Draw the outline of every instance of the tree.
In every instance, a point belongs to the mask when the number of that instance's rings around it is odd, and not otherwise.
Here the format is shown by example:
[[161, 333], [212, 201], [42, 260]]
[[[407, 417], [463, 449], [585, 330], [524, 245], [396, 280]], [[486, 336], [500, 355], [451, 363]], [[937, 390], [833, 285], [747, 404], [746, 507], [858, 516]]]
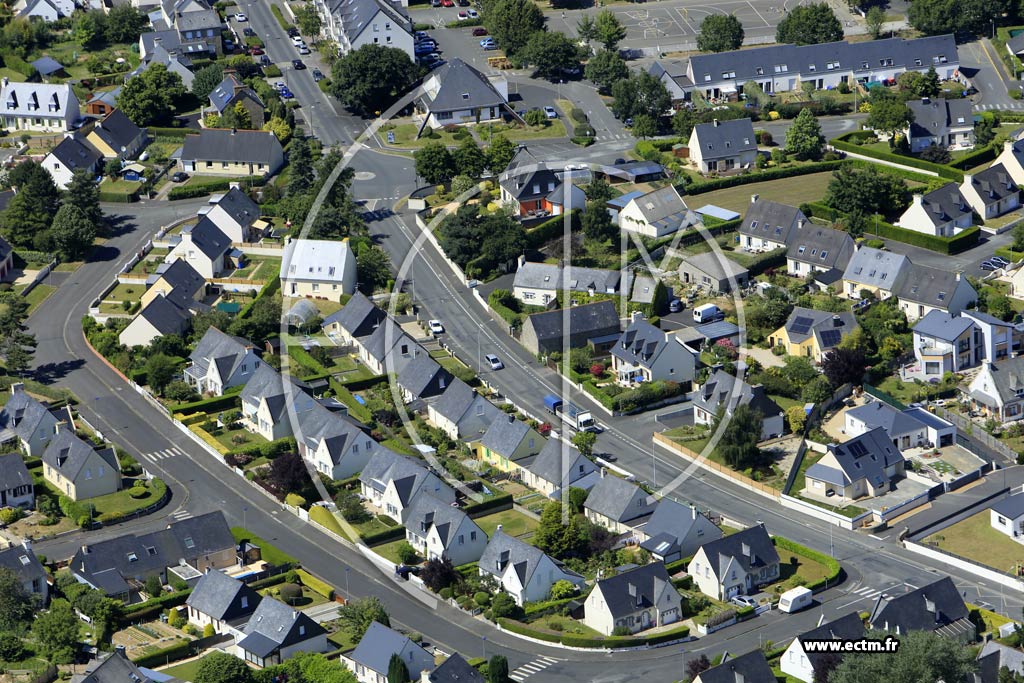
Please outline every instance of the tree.
[[815, 160], [820, 158], [826, 138], [822, 134], [820, 125], [817, 119], [809, 108], [803, 108], [786, 133], [786, 150], [800, 160]]
[[271, 460], [268, 476], [268, 484], [282, 497], [288, 493], [297, 493], [307, 488], [310, 484], [309, 475], [302, 457], [295, 453], [286, 453]]
[[802, 434], [806, 423], [807, 415], [803, 406], [799, 405], [793, 405], [785, 410], [785, 415], [791, 431], [795, 434]]
[[388, 666], [388, 672], [387, 679], [388, 683], [409, 683], [410, 679], [408, 669], [400, 654], [394, 652], [390, 658]]
[[1012, 229], [1012, 239], [1013, 237], [1012, 248], [1013, 251], [1024, 251], [1024, 223], [1020, 223]]
[[524, 48], [534, 33], [543, 29], [545, 21], [544, 15], [536, 4], [530, 0], [496, 0], [488, 11], [483, 12], [485, 26], [498, 44], [511, 56], [518, 56], [518, 52]]
[[6, 632], [0, 634], [0, 659], [10, 662], [17, 662], [22, 660], [25, 655], [25, 649], [21, 639], [17, 634]]
[[867, 12], [865, 18], [865, 23], [869, 34], [876, 40], [880, 38], [885, 19], [885, 11], [879, 6], [874, 4]]
[[438, 184], [452, 177], [456, 171], [454, 159], [445, 145], [440, 142], [429, 142], [414, 153], [416, 174], [424, 179], [427, 183]]
[[418, 69], [404, 50], [376, 44], [367, 44], [337, 59], [332, 68], [331, 92], [353, 113], [367, 116], [386, 111], [412, 84], [417, 77]]
[[369, 242], [363, 242], [358, 245], [356, 252], [357, 276], [361, 290], [367, 293], [371, 293], [386, 286], [387, 282], [391, 277], [390, 262], [385, 252], [379, 247]]
[[424, 564], [420, 572], [420, 577], [428, 588], [436, 593], [447, 587], [457, 584], [461, 580], [461, 576], [452, 564], [451, 560], [447, 557], [440, 558], [431, 558]]
[[612, 188], [606, 180], [594, 174], [588, 184], [583, 188], [588, 201], [591, 201], [603, 204], [613, 198]]
[[145, 580], [145, 592], [151, 597], [155, 597], [160, 595], [163, 588], [162, 583], [158, 575], [152, 575]]
[[64, 204], [74, 206], [81, 210], [98, 231], [103, 223], [103, 214], [99, 202], [99, 187], [92, 174], [82, 168], [74, 172], [62, 198]]
[[628, 78], [617, 82], [613, 85], [611, 91], [613, 98], [612, 110], [615, 116], [623, 120], [645, 114], [658, 121], [671, 105], [671, 98], [662, 82], [648, 72], [640, 72], [632, 75]]
[[34, 606], [32, 596], [26, 591], [20, 578], [10, 569], [3, 566], [0, 570], [0, 632], [21, 632], [32, 618]]
[[302, 34], [312, 36], [319, 36], [321, 28], [321, 20], [319, 15], [313, 5], [307, 4], [295, 12], [295, 19]]
[[697, 38], [697, 49], [706, 52], [723, 52], [737, 50], [742, 46], [745, 37], [745, 33], [742, 23], [735, 15], [711, 14], [702, 20]]
[[396, 554], [403, 565], [415, 564], [419, 557], [412, 545], [407, 542], [401, 542], [396, 549]]
[[73, 25], [72, 36], [86, 48], [97, 49], [101, 47], [105, 40], [104, 32], [106, 17], [101, 11], [93, 10], [79, 14]]
[[588, 14], [583, 14], [577, 23], [577, 32], [579, 40], [588, 43], [593, 40], [597, 39], [598, 35], [595, 22], [592, 16]]
[[303, 139], [295, 139], [292, 144], [289, 151], [289, 171], [287, 191], [288, 195], [297, 195], [306, 193], [312, 185], [314, 180], [314, 173], [311, 150], [307, 141]]
[[96, 226], [82, 210], [72, 204], [65, 204], [59, 208], [52, 222], [52, 238], [57, 251], [66, 261], [74, 261], [86, 253], [91, 246], [96, 236]]
[[994, 140], [1000, 124], [999, 117], [991, 112], [984, 112], [975, 126], [976, 149], [988, 145]]
[[841, 41], [844, 36], [843, 26], [830, 6], [824, 2], [802, 5], [790, 9], [786, 15], [776, 27], [776, 42], [800, 45], [807, 45]]
[[882, 88], [872, 88], [870, 100], [870, 111], [865, 122], [866, 126], [880, 132], [892, 135], [907, 128], [914, 121], [914, 115], [902, 98]]
[[159, 395], [163, 395], [164, 391], [175, 375], [176, 367], [171, 358], [161, 353], [157, 353], [148, 358], [144, 367], [147, 383], [151, 389]]
[[547, 126], [547, 116], [541, 109], [532, 109], [527, 111], [523, 118], [526, 124], [530, 126], [537, 127]]
[[607, 51], [616, 52], [618, 44], [626, 37], [627, 33], [626, 29], [619, 20], [614, 12], [608, 9], [604, 9], [598, 13], [594, 24], [597, 39]]
[[249, 112], [241, 101], [237, 101], [231, 109], [227, 110], [223, 113], [221, 126], [227, 128], [231, 128], [243, 130], [252, 130], [254, 126]]
[[517, 150], [516, 144], [512, 142], [505, 136], [501, 134], [497, 134], [492, 137], [487, 151], [488, 167], [493, 173], [497, 174], [506, 169], [513, 158]]
[[610, 92], [611, 88], [615, 82], [628, 78], [629, 72], [626, 62], [616, 53], [608, 50], [601, 50], [587, 62], [584, 72], [585, 77], [596, 85], [601, 92], [605, 93]]
[[554, 79], [562, 75], [566, 69], [579, 68], [580, 64], [576, 45], [566, 36], [560, 32], [536, 31], [530, 37], [519, 53], [519, 57], [533, 66], [534, 70], [534, 77]]
[[918, 156], [921, 160], [942, 165], [950, 163], [952, 159], [951, 154], [947, 148], [938, 146], [934, 142], [927, 147], [919, 152]]
[[467, 176], [472, 179], [479, 178], [482, 174], [487, 165], [487, 158], [483, 151], [480, 149], [472, 138], [468, 138], [461, 143], [452, 156], [452, 160], [456, 169], [459, 174]]
[[509, 680], [509, 670], [507, 658], [502, 655], [495, 655], [490, 658], [487, 665], [486, 680], [487, 683], [507, 683]]
[[837, 388], [847, 383], [858, 385], [862, 382], [866, 365], [865, 356], [860, 350], [837, 347], [828, 352], [822, 362], [822, 370], [833, 388]]
[[711, 663], [706, 655], [703, 654], [698, 657], [691, 659], [686, 662], [685, 670], [687, 679], [692, 680], [711, 667]]
[[35, 616], [31, 631], [38, 653], [56, 664], [67, 664], [72, 662], [79, 637], [80, 621], [67, 600], [55, 599], [48, 610]]
[[194, 676], [195, 683], [249, 683], [253, 680], [252, 669], [241, 659], [221, 651], [214, 651], [201, 659], [197, 670]]
[[376, 622], [387, 627], [391, 626], [388, 614], [381, 600], [373, 595], [365, 598], [351, 600], [338, 608], [339, 621], [343, 629], [351, 635], [354, 641], [360, 640], [372, 623]]
[[585, 518], [578, 514], [566, 514], [567, 519], [563, 522], [563, 505], [557, 501], [550, 501], [542, 510], [541, 519], [534, 537], [535, 545], [558, 559], [573, 557], [582, 557], [587, 554], [591, 536], [591, 527]]
[[17, 192], [2, 215], [2, 232], [4, 237], [16, 247], [33, 249], [38, 243], [41, 236], [48, 236], [52, 219], [58, 208], [59, 192], [50, 175], [39, 163], [26, 160], [10, 171], [9, 180]]
[[587, 238], [602, 243], [615, 237], [618, 233], [618, 228], [613, 221], [603, 202], [597, 201], [588, 201], [581, 217], [581, 227]]
[[906, 207], [908, 190], [904, 181], [897, 177], [879, 171], [873, 167], [861, 169], [848, 166], [835, 170], [827, 188], [824, 203], [844, 213], [851, 213], [859, 209], [867, 214], [898, 212]]
[[993, 22], [1000, 23], [1011, 13], [1016, 15], [1016, 6], [1008, 0], [915, 0], [911, 5], [907, 15], [909, 23], [916, 29], [926, 34], [932, 35], [949, 33], [974, 34], [983, 33], [988, 35]]
[[737, 405], [733, 411], [732, 416], [724, 430], [716, 450], [728, 466], [736, 470], [754, 469], [763, 465], [766, 458], [757, 445], [761, 438], [763, 423], [763, 414], [747, 404]]
[[572, 437], [572, 443], [584, 457], [590, 458], [593, 453], [593, 449], [596, 442], [596, 436], [593, 432], [585, 431], [579, 431]]
[[[973, 653], [954, 639], [949, 639], [931, 630], [909, 630], [899, 636], [899, 648], [894, 652], [882, 654], [872, 653], [862, 653], [846, 654], [829, 678], [830, 683], [876, 683], [883, 680], [889, 683], [915, 683], [919, 681], [963, 681], [976, 669]], [[868, 637], [876, 639], [892, 638], [889, 634], [881, 632], [869, 632]]]
[[514, 618], [522, 614], [522, 610], [508, 593], [503, 591], [495, 595], [491, 604], [491, 616], [492, 620], [496, 621], [501, 618]]
[[827, 377], [820, 375], [802, 386], [800, 397], [803, 402], [821, 404], [828, 402], [832, 395], [833, 389]]
[[631, 133], [636, 137], [642, 139], [655, 136], [658, 132], [658, 120], [647, 114], [638, 114], [634, 119]]
[[118, 106], [131, 121], [141, 127], [168, 123], [173, 116], [175, 103], [186, 93], [180, 75], [169, 71], [164, 64], [154, 63], [142, 73], [126, 82], [117, 99]]
[[136, 43], [149, 22], [147, 17], [130, 4], [119, 4], [112, 7], [106, 15], [105, 28], [105, 37], [108, 43]]
[[553, 583], [550, 590], [550, 598], [553, 600], [559, 600], [569, 598], [577, 594], [578, 590], [576, 586], [567, 580], [562, 579]]

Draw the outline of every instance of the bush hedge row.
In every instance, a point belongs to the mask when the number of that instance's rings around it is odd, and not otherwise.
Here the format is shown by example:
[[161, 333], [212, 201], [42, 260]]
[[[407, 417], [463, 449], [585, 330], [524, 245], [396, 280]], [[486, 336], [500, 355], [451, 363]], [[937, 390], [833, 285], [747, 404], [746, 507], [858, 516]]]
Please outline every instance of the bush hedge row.
[[163, 594], [133, 606], [131, 610], [123, 613], [119, 621], [122, 627], [133, 622], [142, 621], [159, 614], [167, 608], [180, 606], [185, 603], [192, 590], [190, 589]]
[[231, 527], [231, 531], [236, 543], [247, 541], [253, 545], [258, 546], [261, 550], [261, 556], [262, 560], [273, 566], [283, 569], [299, 568], [300, 563], [297, 559], [282, 551], [272, 544], [241, 527]]
[[118, 192], [107, 190], [100, 190], [98, 196], [100, 202], [117, 203], [132, 203], [138, 199], [138, 188], [134, 192]]
[[512, 508], [514, 500], [512, 494], [503, 494], [484, 501], [469, 504], [463, 508], [463, 512], [471, 517], [480, 516], [484, 513], [506, 510]]
[[155, 137], [159, 136], [170, 137], [174, 137], [182, 139], [187, 135], [191, 133], [195, 133], [198, 131], [184, 127], [161, 127], [149, 126], [147, 130], [151, 136]]
[[568, 597], [570, 598], [532, 602], [527, 602], [524, 608], [524, 613], [527, 617], [551, 614], [559, 610], [563, 607], [574, 600], [578, 600], [579, 596]]
[[244, 386], [240, 385], [226, 389], [224, 395], [187, 403], [175, 404], [170, 406], [171, 412], [187, 415], [200, 412], [209, 414], [237, 408], [240, 404], [239, 395]]
[[834, 585], [842, 570], [838, 561], [831, 557], [783, 537], [776, 536], [771, 539], [776, 547], [808, 558], [821, 564], [827, 568], [828, 574], [823, 578], [807, 584], [806, 588], [815, 591], [825, 588], [830, 581]]
[[[943, 254], [955, 254], [970, 248], [976, 245], [980, 236], [980, 230], [979, 226], [973, 226], [952, 237], [939, 237], [899, 227], [879, 219], [870, 221], [871, 232], [877, 232], [878, 237], [895, 240], [904, 243], [929, 249]], [[846, 215], [841, 212], [820, 202], [810, 202], [801, 206], [809, 208], [812, 215], [834, 221]]]
[[993, 144], [987, 146], [973, 151], [949, 164], [950, 167], [962, 170], [967, 170], [988, 162], [994, 160], [999, 154], [1000, 150], [996, 148]]
[[[558, 215], [531, 229], [526, 233], [527, 244], [529, 248], [536, 249], [556, 238], [562, 236], [566, 219], [564, 215]], [[579, 210], [573, 210], [570, 214], [570, 226], [573, 231], [579, 230], [580, 225], [580, 214]]]
[[260, 289], [256, 296], [244, 306], [239, 312], [236, 317], [240, 319], [245, 319], [250, 315], [253, 308], [257, 302], [266, 297], [271, 296], [280, 289], [280, 280], [279, 276], [275, 276]]
[[400, 526], [364, 535], [360, 533], [360, 537], [367, 546], [381, 545], [388, 542], [401, 539], [405, 537], [405, 528]]
[[749, 184], [837, 170], [846, 162], [840, 160], [819, 162], [788, 167], [775, 168], [749, 173], [710, 180], [677, 187], [680, 192], [689, 195], [697, 195], [717, 190]]
[[334, 589], [326, 582], [314, 576], [308, 572], [302, 569], [295, 570], [303, 585], [322, 596], [328, 600], [333, 600], [335, 595]]
[[999, 247], [995, 249], [995, 255], [1006, 259], [1013, 263], [1024, 259], [1024, 252], [1018, 252], [1014, 251], [1009, 247]]
[[939, 177], [960, 182], [963, 178], [963, 172], [957, 169], [912, 157], [894, 153], [863, 147], [850, 141], [849, 133], [834, 138], [830, 144], [836, 149], [902, 165], [929, 171], [936, 173]]
[[616, 649], [654, 645], [686, 637], [690, 634], [689, 627], [684, 625], [648, 636], [622, 636], [598, 637], [578, 636], [569, 634], [538, 631], [521, 622], [505, 618], [499, 618], [498, 623], [502, 628], [511, 632], [549, 642], [560, 643], [570, 647]]
[[138, 667], [149, 667], [163, 665], [170, 662], [186, 658], [193, 655], [193, 647], [191, 641], [185, 641], [157, 651], [137, 657], [132, 660]]
[[288, 347], [288, 355], [290, 359], [300, 366], [317, 375], [326, 375], [331, 373], [325, 368], [304, 349], [300, 346], [296, 344], [290, 344]]
[[96, 518], [99, 523], [106, 525], [113, 524], [134, 516], [141, 510], [164, 503], [168, 495], [168, 489], [166, 484], [162, 479], [154, 477], [149, 483], [148, 491], [152, 494], [144, 500], [140, 500], [139, 507], [134, 510], [117, 511], [113, 511], [101, 514]]

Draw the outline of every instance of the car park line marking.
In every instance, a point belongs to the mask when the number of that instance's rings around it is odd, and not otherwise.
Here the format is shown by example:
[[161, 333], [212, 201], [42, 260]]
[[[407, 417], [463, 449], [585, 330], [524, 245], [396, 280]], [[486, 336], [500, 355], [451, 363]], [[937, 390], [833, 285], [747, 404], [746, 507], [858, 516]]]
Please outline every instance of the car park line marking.
[[760, 13], [753, 4], [753, 3], [748, 0], [747, 3], [754, 12], [764, 23], [766, 27], [770, 27], [771, 25]]

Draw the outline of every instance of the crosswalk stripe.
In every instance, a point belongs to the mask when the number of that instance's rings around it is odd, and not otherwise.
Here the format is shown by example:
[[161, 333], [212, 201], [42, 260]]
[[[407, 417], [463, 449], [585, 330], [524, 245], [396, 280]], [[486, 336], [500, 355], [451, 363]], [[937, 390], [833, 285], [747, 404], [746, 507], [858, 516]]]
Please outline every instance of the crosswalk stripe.
[[174, 454], [179, 455], [185, 455], [185, 453], [175, 446], [170, 449]]
[[155, 463], [155, 459], [151, 454], [147, 453], [142, 453], [142, 456], [148, 460]]
[[542, 668], [532, 664], [527, 664], [520, 667], [520, 671], [525, 672], [530, 674], [537, 673]]
[[509, 675], [509, 679], [516, 681], [517, 683], [521, 683], [524, 679], [524, 677], [522, 677], [515, 673], [513, 673]]
[[543, 656], [543, 654], [540, 658], [540, 659], [551, 663], [552, 664], [556, 663], [560, 660], [547, 656]]

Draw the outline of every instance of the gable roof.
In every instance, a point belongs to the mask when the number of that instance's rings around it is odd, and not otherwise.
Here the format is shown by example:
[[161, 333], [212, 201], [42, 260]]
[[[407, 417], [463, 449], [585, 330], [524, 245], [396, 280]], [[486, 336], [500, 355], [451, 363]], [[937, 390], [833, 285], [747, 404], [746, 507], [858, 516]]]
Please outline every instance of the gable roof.
[[995, 204], [1005, 198], [1020, 192], [1018, 187], [1002, 163], [998, 163], [972, 175], [965, 176], [964, 183], [972, 186], [985, 205]]
[[271, 165], [282, 156], [283, 152], [280, 143], [274, 134], [268, 131], [221, 129], [207, 129], [201, 130], [198, 134], [185, 136], [180, 159], [192, 161], [196, 160], [247, 163], [259, 163]]
[[[614, 302], [606, 300], [577, 306], [569, 308], [569, 335], [578, 335], [606, 333], [613, 328], [617, 333], [619, 326], [619, 318]], [[559, 340], [563, 338], [563, 309], [530, 314], [525, 324], [531, 326], [539, 342]]]
[[216, 259], [226, 253], [231, 247], [231, 242], [227, 235], [217, 227], [215, 223], [203, 215], [195, 225], [183, 228], [182, 235], [189, 235], [194, 246], [210, 259]]
[[[531, 431], [530, 427], [526, 422], [518, 420], [514, 415], [509, 414], [503, 419], [495, 419], [481, 438], [479, 443], [488, 450], [509, 458], [513, 453], [528, 436]], [[535, 444], [539, 452], [540, 444]]]
[[255, 92], [247, 86], [233, 73], [226, 73], [221, 81], [209, 95], [210, 104], [218, 113], [222, 113], [236, 101], [242, 97], [247, 97], [262, 107], [263, 103]]
[[762, 650], [754, 650], [739, 656], [726, 658], [721, 664], [710, 668], [699, 674], [696, 679], [701, 683], [772, 683], [777, 680]]
[[243, 630], [246, 635], [238, 641], [237, 646], [259, 657], [266, 657], [279, 648], [296, 643], [302, 642], [326, 633], [323, 627], [305, 614], [273, 598], [267, 597], [262, 599]]
[[411, 21], [407, 13], [400, 5], [382, 0], [339, 0], [330, 4], [330, 11], [340, 25], [342, 31], [351, 43], [365, 30], [369, 27], [372, 19], [379, 12], [386, 14], [391, 21], [401, 27], [408, 33], [412, 32]]
[[721, 121], [717, 120], [710, 123], [702, 123], [695, 126], [693, 131], [703, 159], [713, 159], [732, 156], [744, 152], [755, 151], [757, 147], [757, 141], [750, 118]]
[[978, 672], [973, 675], [974, 683], [997, 683], [999, 678], [999, 670], [1004, 667], [1017, 674], [1024, 674], [1024, 653], [1017, 649], [1006, 646], [994, 640], [985, 642], [978, 655]]
[[549, 438], [532, 462], [525, 464], [525, 468], [538, 478], [560, 487], [569, 486], [583, 477], [598, 471], [598, 467], [589, 459], [583, 456], [576, 448], [557, 439]]
[[399, 387], [407, 391], [415, 398], [424, 398], [427, 391], [431, 388], [431, 384], [437, 379], [442, 382], [446, 389], [455, 377], [427, 354], [420, 354], [407, 363], [397, 377], [396, 381]]
[[688, 207], [674, 186], [670, 184], [665, 187], [655, 190], [630, 200], [629, 204], [635, 205], [647, 223], [657, 228], [668, 227], [678, 228], [686, 222], [689, 211]]
[[[878, 426], [869, 431], [840, 444], [828, 444], [828, 450], [834, 457], [841, 470], [845, 480], [843, 486], [865, 478], [872, 487], [883, 486], [891, 478], [886, 473], [886, 469], [903, 462], [903, 456], [893, 444], [885, 428]], [[809, 468], [806, 473], [807, 478], [820, 478], [829, 481], [825, 476], [819, 477], [816, 468], [829, 469], [819, 462]], [[822, 475], [829, 474], [823, 471]]]
[[432, 72], [425, 82], [426, 90], [424, 102], [428, 111], [434, 113], [494, 107], [499, 107], [507, 103], [507, 98], [503, 97], [485, 75], [459, 58], [454, 58]]
[[861, 246], [853, 255], [846, 266], [843, 278], [868, 287], [875, 287], [886, 290], [892, 290], [896, 288], [899, 280], [910, 263], [909, 259], [904, 255], [871, 247]]
[[212, 9], [200, 9], [194, 11], [176, 12], [173, 18], [174, 25], [178, 32], [193, 31], [214, 28], [221, 28], [223, 24], [217, 11]]
[[653, 562], [596, 582], [595, 590], [600, 589], [610, 615], [614, 618], [631, 615], [640, 610], [654, 607], [663, 591], [668, 590], [675, 592], [664, 564], [660, 562]]
[[77, 101], [70, 84], [51, 84], [5, 81], [0, 89], [0, 110], [5, 117], [26, 117], [35, 118], [39, 117], [64, 118], [70, 106], [76, 119], [79, 114]]
[[945, 137], [951, 128], [973, 127], [973, 104], [968, 98], [948, 100], [944, 98], [909, 100], [907, 105], [913, 114], [913, 121], [909, 127], [911, 137]]
[[211, 325], [196, 345], [189, 358], [192, 362], [192, 368], [200, 377], [207, 374], [210, 363], [216, 363], [222, 378], [227, 379], [245, 356], [248, 349], [252, 347], [251, 343], [243, 338], [229, 335]]
[[855, 315], [849, 311], [835, 313], [800, 307], [795, 307], [784, 326], [786, 330], [790, 341], [794, 343], [801, 343], [813, 336], [817, 339], [819, 347], [824, 351], [836, 347], [844, 336], [859, 328]]
[[340, 240], [291, 239], [285, 247], [282, 260], [281, 275], [283, 279], [303, 281], [343, 283], [347, 264], [355, 258], [347, 239]]
[[0, 413], [0, 428], [10, 429], [21, 439], [28, 440], [38, 431], [52, 433], [59, 419], [49, 410], [48, 406], [28, 394], [21, 385], [12, 387], [11, 395]]
[[142, 129], [135, 124], [119, 109], [116, 109], [95, 125], [93, 132], [113, 150], [118, 152], [128, 147], [143, 134]]
[[101, 660], [92, 662], [84, 674], [72, 677], [73, 683], [154, 683], [151, 678], [124, 655], [115, 651]]
[[522, 541], [498, 529], [490, 539], [478, 562], [478, 567], [483, 571], [499, 578], [511, 563], [519, 579], [521, 585], [526, 587], [546, 554], [538, 548]]
[[897, 630], [901, 633], [914, 630], [955, 632], [962, 626], [954, 622], [968, 619], [968, 610], [960, 593], [950, 577], [944, 577], [932, 583], [895, 597], [881, 595], [877, 598], [870, 615], [868, 622], [872, 628], [893, 631]]
[[964, 316], [954, 316], [944, 310], [932, 309], [913, 326], [912, 331], [920, 336], [951, 342], [956, 340], [965, 332], [974, 326], [974, 322], [971, 318]]
[[[0, 551], [0, 566], [11, 570], [23, 581], [46, 577], [46, 572], [31, 547], [25, 547], [21, 545], [12, 545]], [[20, 458], [19, 454], [12, 454], [16, 457]]]
[[456, 652], [434, 670], [427, 678], [428, 683], [484, 683], [484, 678], [480, 671], [469, 665], [463, 657]]
[[101, 154], [85, 142], [77, 134], [64, 139], [50, 151], [49, 155], [55, 158], [65, 167], [72, 172], [83, 169], [91, 172], [102, 158]]
[[378, 448], [359, 475], [360, 482], [377, 491], [384, 491], [390, 483], [394, 483], [395, 488], [403, 505], [408, 505], [412, 500], [414, 495], [419, 492], [428, 479], [434, 479], [434, 487], [423, 492], [439, 499], [454, 499], [454, 491], [436, 475], [417, 461], [384, 448]]
[[22, 457], [19, 453], [8, 453], [4, 454], [0, 454], [0, 491], [8, 491], [23, 486], [33, 486], [33, 479], [29, 473]]
[[747, 574], [766, 566], [777, 564], [780, 560], [774, 545], [763, 524], [759, 524], [701, 545], [702, 549], [716, 576], [720, 581], [730, 566], [737, 565]]
[[[262, 598], [259, 593], [246, 584], [215, 569], [211, 569], [206, 572], [195, 585], [186, 602], [187, 605], [206, 615], [218, 620], [226, 620], [240, 617], [255, 610]], [[243, 596], [248, 599], [248, 608], [244, 611], [239, 608], [235, 614], [232, 609], [236, 599]]]
[[[753, 386], [720, 368], [714, 371], [695, 394], [693, 400], [694, 405], [703, 409], [711, 414], [716, 414], [720, 406], [728, 400], [728, 406], [731, 411], [734, 406], [749, 404], [753, 409], [761, 412], [764, 417], [769, 417], [781, 414], [782, 410], [766, 393], [761, 385]], [[735, 397], [731, 399], [734, 385], [738, 380], [742, 384], [737, 388]]]
[[238, 187], [230, 187], [227, 192], [210, 198], [211, 207], [218, 207], [225, 212], [238, 224], [247, 227], [252, 225], [260, 216], [260, 206]]
[[670, 339], [669, 334], [651, 325], [647, 320], [639, 319], [631, 322], [610, 351], [611, 355], [629, 364], [644, 367], [651, 367], [656, 363], [658, 358], [670, 343], [677, 343], [674, 339]]
[[433, 410], [439, 415], [455, 423], [460, 431], [467, 438], [477, 433], [483, 434], [492, 422], [503, 414], [495, 405], [488, 401], [460, 379], [454, 378], [444, 392], [433, 404]]
[[649, 538], [640, 544], [642, 548], [663, 557], [679, 551], [681, 541], [685, 540], [691, 530], [703, 516], [693, 505], [685, 506], [669, 498], [662, 498], [648, 521], [643, 525], [642, 531]]
[[161, 293], [156, 296], [147, 306], [140, 311], [139, 316], [150, 324], [162, 335], [178, 334], [187, 326], [191, 318], [188, 312], [175, 301], [176, 297], [170, 297]]
[[94, 454], [98, 455], [112, 471], [119, 472], [119, 465], [113, 449], [108, 447], [98, 450], [90, 443], [78, 437], [70, 428], [61, 427], [50, 441], [41, 458], [45, 464], [62, 473], [60, 474], [73, 482], [77, 481], [80, 474]]
[[1011, 358], [1005, 358], [992, 362], [987, 362], [987, 370], [991, 374], [994, 386], [1002, 403], [1015, 399], [1018, 391], [1024, 391], [1024, 355], [1019, 355]]
[[921, 205], [932, 225], [937, 227], [972, 214], [972, 209], [956, 183], [952, 182], [921, 196]]
[[513, 168], [510, 162], [510, 169], [503, 174], [499, 182], [502, 189], [518, 201], [525, 201], [540, 198], [545, 198], [557, 189], [562, 182], [562, 178], [553, 170], [548, 168], [543, 163], [535, 166], [531, 163], [527, 166], [532, 170], [520, 171], [518, 167]]
[[288, 404], [292, 404], [295, 414], [300, 416], [312, 407], [313, 401], [309, 385], [296, 377], [289, 373], [288, 377], [289, 387], [284, 384], [282, 375], [267, 363], [262, 363], [247, 382], [240, 394], [241, 403], [258, 405], [262, 400], [266, 400], [271, 417], [276, 423], [288, 418]]
[[856, 248], [854, 241], [847, 232], [817, 225], [806, 221], [802, 226], [791, 230], [787, 244], [787, 258], [797, 261], [812, 264], [819, 269], [826, 270], [833, 268], [846, 268]]
[[456, 532], [468, 521], [480, 534], [484, 533], [475, 522], [470, 519], [468, 515], [458, 508], [433, 496], [428, 491], [413, 498], [410, 505], [403, 511], [404, 525], [409, 532], [421, 537], [426, 537], [430, 530], [434, 529], [441, 543], [442, 548], [446, 550], [454, 541]]
[[[894, 293], [899, 299], [931, 306], [942, 309], [947, 309], [953, 294], [961, 284], [961, 274], [957, 271], [910, 263], [903, 276], [894, 289]], [[974, 288], [967, 282], [963, 282], [967, 287]]]
[[747, 212], [739, 229], [740, 234], [756, 237], [781, 243], [787, 243], [790, 232], [799, 220], [807, 221], [805, 215], [796, 207], [769, 200], [758, 198], [749, 205]]
[[[863, 637], [865, 630], [865, 626], [858, 612], [851, 612], [822, 624], [797, 636], [797, 640], [802, 641], [833, 640], [853, 640]], [[814, 652], [805, 650], [805, 653], [813, 668], [823, 653]]]
[[351, 336], [357, 338], [370, 335], [387, 316], [386, 312], [375, 305], [363, 294], [357, 290], [340, 310], [324, 319], [323, 325], [337, 324]]
[[154, 275], [147, 279], [147, 286], [161, 280], [172, 290], [189, 299], [193, 298], [195, 294], [205, 287], [206, 283], [205, 279], [184, 259], [178, 259], [168, 264], [162, 264]]
[[32, 65], [41, 76], [45, 77], [61, 71], [65, 68], [59, 61], [45, 54], [44, 56], [31, 62]]
[[704, 252], [683, 258], [683, 264], [688, 264], [694, 268], [720, 281], [726, 281], [728, 277], [741, 278], [748, 275], [749, 271], [744, 267], [726, 256], [719, 257], [719, 255], [712, 252]]
[[354, 662], [382, 675], [387, 674], [391, 657], [397, 653], [406, 665], [410, 678], [417, 680], [421, 671], [434, 669], [434, 657], [407, 637], [375, 621], [368, 628], [357, 646], [349, 656]]
[[572, 291], [587, 292], [591, 290], [602, 293], [617, 292], [622, 275], [619, 270], [597, 269], [532, 262], [525, 262], [517, 268], [512, 286], [533, 289], [544, 289], [559, 290], [568, 289]]
[[1020, 493], [1008, 496], [997, 502], [991, 505], [990, 509], [1002, 515], [1011, 519], [1015, 519], [1024, 514], [1024, 493]]
[[658, 504], [657, 500], [637, 485], [610, 474], [604, 474], [593, 487], [584, 504], [585, 509], [614, 521], [624, 523], [639, 523], [640, 518], [650, 515]]

